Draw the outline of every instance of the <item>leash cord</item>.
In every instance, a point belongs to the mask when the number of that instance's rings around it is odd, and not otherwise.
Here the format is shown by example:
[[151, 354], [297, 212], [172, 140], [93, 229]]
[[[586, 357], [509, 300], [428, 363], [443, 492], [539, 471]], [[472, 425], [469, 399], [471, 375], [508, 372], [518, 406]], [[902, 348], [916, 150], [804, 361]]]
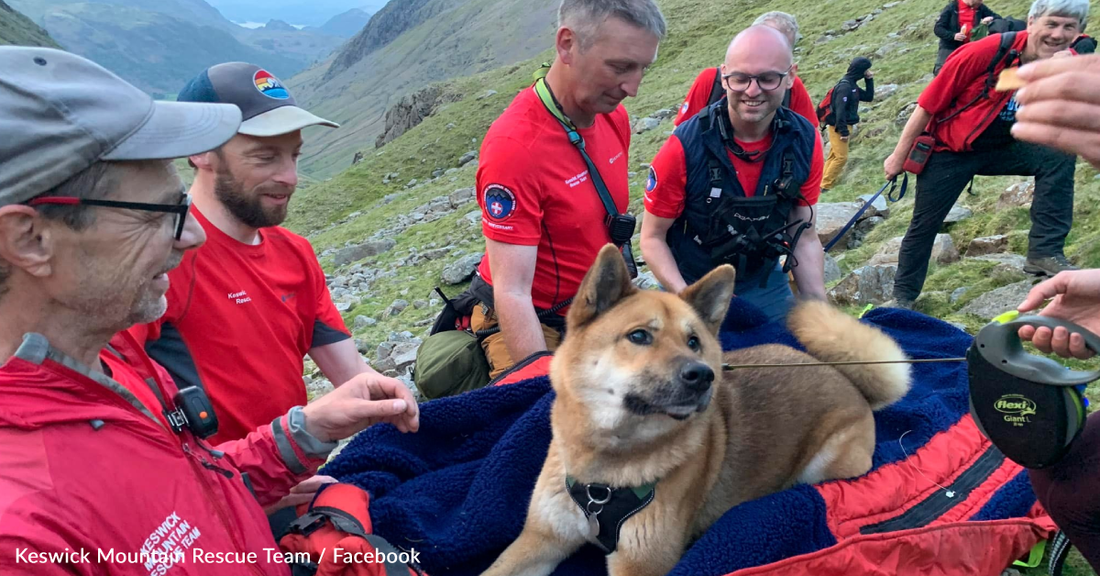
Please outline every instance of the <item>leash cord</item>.
[[966, 357], [956, 357], [952, 358], [910, 359], [900, 360], [864, 361], [808, 362], [810, 363], [784, 363], [762, 364], [722, 364], [723, 370], [728, 371], [746, 368], [775, 368], [798, 367], [825, 366], [862, 365], [891, 364], [908, 364], [929, 363], [952, 362], [966, 362]]
[[917, 471], [921, 476], [936, 486], [944, 490], [946, 498], [954, 498], [956, 494], [955, 492], [929, 478], [923, 471], [909, 460], [909, 454], [905, 449], [902, 441], [906, 435], [913, 430], [908, 430], [899, 437], [898, 443], [907, 461], [913, 469]]

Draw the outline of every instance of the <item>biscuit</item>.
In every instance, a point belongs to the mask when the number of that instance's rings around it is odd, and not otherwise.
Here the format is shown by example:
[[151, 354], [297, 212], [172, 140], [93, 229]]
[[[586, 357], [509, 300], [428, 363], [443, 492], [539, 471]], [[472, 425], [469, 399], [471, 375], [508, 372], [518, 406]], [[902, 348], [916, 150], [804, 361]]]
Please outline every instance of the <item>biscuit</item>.
[[995, 88], [996, 91], [1001, 92], [1020, 89], [1028, 83], [1017, 75], [1018, 68], [1013, 67], [1004, 69], [999, 76]]

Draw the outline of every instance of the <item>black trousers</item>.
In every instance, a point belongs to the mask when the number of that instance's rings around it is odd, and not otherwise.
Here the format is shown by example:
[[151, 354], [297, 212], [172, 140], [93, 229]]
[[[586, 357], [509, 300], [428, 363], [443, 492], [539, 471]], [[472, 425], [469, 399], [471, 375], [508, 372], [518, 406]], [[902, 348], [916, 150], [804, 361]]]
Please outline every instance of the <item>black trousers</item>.
[[1035, 176], [1035, 190], [1031, 210], [1028, 257], [1062, 256], [1065, 240], [1071, 228], [1073, 211], [1075, 157], [1044, 146], [1015, 141], [1004, 148], [975, 152], [935, 152], [917, 179], [915, 203], [913, 216], [900, 248], [898, 268], [893, 293], [897, 299], [915, 300], [923, 287], [935, 238], [944, 220], [962, 192], [975, 175], [999, 176], [1004, 175]]
[[1039, 500], [1061, 530], [1065, 533], [1094, 569], [1100, 571], [1100, 490], [1096, 490], [1100, 482], [1100, 418], [1094, 416], [1087, 418], [1084, 430], [1065, 457], [1055, 465], [1047, 468], [1029, 470], [1030, 480]]
[[955, 51], [955, 48], [944, 48], [942, 47], [938, 49], [937, 55], [937, 59], [934, 66], [933, 73], [934, 76], [938, 75], [947, 58]]

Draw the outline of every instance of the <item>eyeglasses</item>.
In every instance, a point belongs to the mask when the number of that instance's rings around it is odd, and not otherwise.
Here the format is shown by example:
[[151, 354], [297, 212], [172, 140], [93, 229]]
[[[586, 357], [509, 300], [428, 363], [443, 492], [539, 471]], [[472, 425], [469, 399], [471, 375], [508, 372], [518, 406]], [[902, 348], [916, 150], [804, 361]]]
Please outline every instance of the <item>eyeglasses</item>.
[[186, 222], [186, 218], [191, 205], [191, 200], [189, 194], [182, 194], [180, 203], [175, 205], [132, 202], [126, 202], [68, 197], [43, 197], [33, 199], [26, 204], [31, 206], [48, 205], [79, 205], [94, 206], [174, 214], [175, 240], [179, 241], [182, 237]]
[[735, 92], [743, 92], [747, 91], [754, 80], [762, 91], [773, 91], [780, 87], [783, 80], [790, 72], [793, 67], [793, 65], [783, 72], [768, 71], [758, 75], [750, 75], [737, 72], [732, 72], [728, 74], [724, 74], [722, 77], [726, 82], [728, 89]]

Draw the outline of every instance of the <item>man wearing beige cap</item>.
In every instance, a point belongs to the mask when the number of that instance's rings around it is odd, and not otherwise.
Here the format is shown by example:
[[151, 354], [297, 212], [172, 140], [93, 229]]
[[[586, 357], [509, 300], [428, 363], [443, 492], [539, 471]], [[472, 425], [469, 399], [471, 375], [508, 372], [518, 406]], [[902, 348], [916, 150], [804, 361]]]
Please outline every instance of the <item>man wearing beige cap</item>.
[[[64, 51], [0, 46], [0, 310], [0, 574], [99, 574], [237, 575], [244, 569], [275, 575], [291, 574], [278, 555], [261, 506], [278, 500], [315, 471], [339, 440], [383, 420], [406, 432], [418, 429], [418, 411], [407, 389], [372, 374], [362, 374], [312, 405], [292, 407], [239, 440], [213, 445], [204, 440], [217, 428], [216, 415], [197, 388], [178, 386], [125, 329], [136, 323], [154, 322], [165, 310], [170, 270], [206, 239], [170, 159], [198, 154], [222, 145], [235, 134], [242, 118], [239, 108], [222, 104], [159, 103], [96, 64]], [[196, 551], [231, 561], [196, 561]], [[244, 557], [252, 569], [232, 561]]]

